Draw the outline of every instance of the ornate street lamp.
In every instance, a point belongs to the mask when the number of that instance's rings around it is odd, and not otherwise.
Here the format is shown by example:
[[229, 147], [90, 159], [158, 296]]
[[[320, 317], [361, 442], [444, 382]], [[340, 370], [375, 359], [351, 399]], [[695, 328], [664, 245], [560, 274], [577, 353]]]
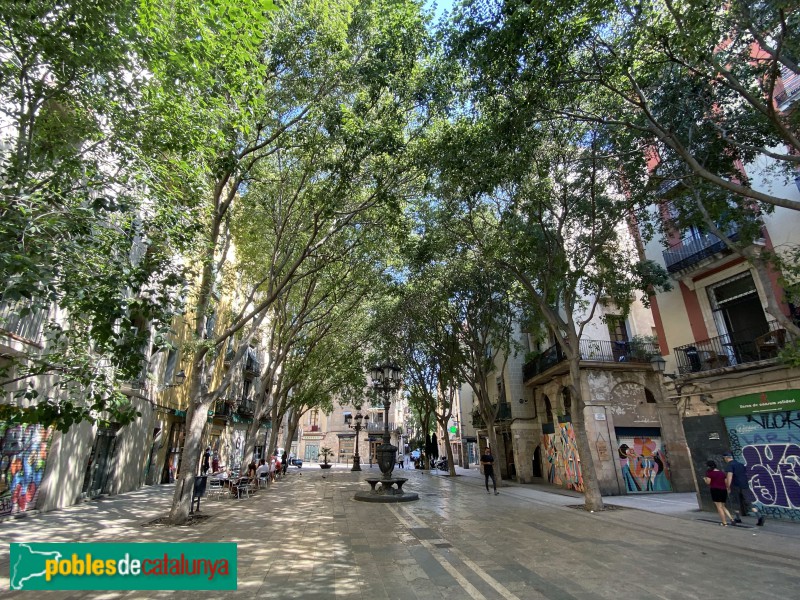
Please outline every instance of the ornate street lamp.
[[400, 368], [395, 365], [389, 363], [371, 368], [371, 375], [372, 385], [376, 391], [383, 393], [384, 411], [384, 425], [383, 442], [378, 448], [376, 453], [379, 467], [385, 480], [391, 480], [398, 448], [391, 444], [391, 436], [389, 430], [389, 422], [388, 413], [391, 401], [392, 392], [399, 390], [402, 385]]
[[[359, 449], [359, 435], [361, 430], [367, 427], [367, 422], [369, 418], [369, 415], [363, 415], [358, 408], [354, 419], [349, 418], [347, 420], [348, 427], [354, 429], [356, 433], [355, 444], [355, 452], [353, 458], [353, 465], [350, 471], [361, 471]], [[351, 423], [354, 420], [356, 424]]]

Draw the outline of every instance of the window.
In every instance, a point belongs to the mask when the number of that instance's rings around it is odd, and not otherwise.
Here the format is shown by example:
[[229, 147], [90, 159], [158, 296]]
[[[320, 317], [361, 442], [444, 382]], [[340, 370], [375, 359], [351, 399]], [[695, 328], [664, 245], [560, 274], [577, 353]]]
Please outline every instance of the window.
[[562, 390], [562, 397], [564, 409], [565, 416], [568, 417], [571, 415], [571, 394], [569, 388], [565, 387]]
[[312, 410], [309, 416], [309, 425], [316, 426], [318, 426], [319, 422], [319, 413], [318, 409], [313, 409], [315, 410]]
[[248, 402], [252, 385], [252, 380], [248, 379], [244, 379], [243, 382], [241, 401], [246, 404]]
[[547, 423], [553, 423], [553, 415], [551, 402], [548, 396], [544, 395], [543, 397], [545, 410], [545, 415]]
[[621, 315], [606, 315], [606, 321], [611, 341], [614, 342], [627, 342], [629, 339], [628, 332], [625, 320]]
[[505, 385], [502, 377], [497, 377], [497, 384], [498, 402], [503, 403], [507, 402]]
[[213, 338], [214, 330], [217, 318], [217, 314], [216, 309], [206, 318], [204, 337], [207, 339]]
[[724, 335], [728, 334], [736, 337], [739, 332], [752, 332], [752, 336], [760, 335], [768, 329], [765, 315], [752, 276], [748, 270], [736, 276], [709, 287], [708, 292], [710, 303], [719, 334]]
[[645, 388], [645, 395], [646, 403], [651, 404], [649, 403], [655, 404], [656, 400], [653, 394], [649, 389]]
[[167, 358], [163, 381], [165, 383], [170, 383], [173, 381], [177, 364], [178, 353], [176, 347], [170, 347]]
[[352, 419], [352, 415], [351, 412], [344, 412], [343, 415], [345, 424], [349, 424], [350, 423]]

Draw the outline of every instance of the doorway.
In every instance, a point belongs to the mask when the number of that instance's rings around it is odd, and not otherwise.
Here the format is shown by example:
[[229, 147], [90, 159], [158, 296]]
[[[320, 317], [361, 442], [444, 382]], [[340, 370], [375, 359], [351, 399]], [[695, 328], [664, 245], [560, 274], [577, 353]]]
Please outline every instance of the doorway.
[[536, 447], [534, 452], [532, 466], [532, 473], [533, 477], [539, 478], [543, 478], [542, 466], [541, 447], [540, 445]]
[[304, 451], [304, 462], [317, 462], [319, 455], [319, 444], [306, 444]]
[[176, 475], [180, 467], [182, 449], [184, 444], [185, 428], [185, 422], [173, 422], [171, 426], [168, 441], [167, 456], [161, 478], [161, 483], [174, 483]]
[[749, 271], [710, 287], [708, 291], [715, 322], [719, 333], [722, 337], [721, 343], [730, 365], [756, 360], [757, 352], [754, 341], [759, 336], [767, 332], [769, 328], [763, 308], [751, 274]]
[[100, 428], [97, 432], [85, 473], [83, 488], [82, 492], [84, 497], [93, 498], [106, 492], [111, 474], [116, 445], [116, 428]]

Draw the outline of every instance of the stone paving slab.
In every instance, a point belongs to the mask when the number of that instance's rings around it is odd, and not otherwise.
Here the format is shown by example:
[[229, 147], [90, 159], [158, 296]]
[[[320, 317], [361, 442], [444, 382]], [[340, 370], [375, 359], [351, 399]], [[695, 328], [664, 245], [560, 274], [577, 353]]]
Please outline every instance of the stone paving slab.
[[[421, 494], [419, 502], [392, 505], [355, 502], [354, 493], [368, 488], [361, 475], [339, 467], [325, 472], [306, 467], [250, 499], [203, 501], [202, 512], [213, 517], [190, 528], [141, 528], [141, 524], [166, 513], [173, 493], [171, 486], [156, 486], [97, 502], [0, 524], [0, 589], [8, 589], [8, 542], [65, 541], [229, 541], [238, 543], [239, 590], [223, 594], [232, 598], [406, 600], [500, 599], [505, 600], [569, 600], [795, 598], [800, 587], [800, 527], [724, 528], [700, 520], [711, 515], [675, 509], [671, 504], [686, 502], [679, 498], [657, 500], [676, 515], [631, 508], [593, 514], [567, 507], [581, 500], [570, 494], [554, 494], [534, 486], [502, 484], [500, 496], [485, 495], [482, 479], [468, 472], [458, 478], [407, 469], [408, 489]], [[36, 597], [66, 599], [218, 598], [221, 592], [38, 592]], [[5, 591], [0, 598], [33, 597], [32, 593]]]

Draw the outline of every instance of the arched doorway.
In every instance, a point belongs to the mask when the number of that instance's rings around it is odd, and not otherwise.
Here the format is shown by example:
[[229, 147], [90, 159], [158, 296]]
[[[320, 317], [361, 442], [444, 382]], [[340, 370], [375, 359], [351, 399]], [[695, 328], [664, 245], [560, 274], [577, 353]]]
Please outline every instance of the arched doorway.
[[533, 455], [532, 463], [532, 473], [533, 477], [539, 478], [543, 478], [542, 465], [541, 446], [537, 445]]

